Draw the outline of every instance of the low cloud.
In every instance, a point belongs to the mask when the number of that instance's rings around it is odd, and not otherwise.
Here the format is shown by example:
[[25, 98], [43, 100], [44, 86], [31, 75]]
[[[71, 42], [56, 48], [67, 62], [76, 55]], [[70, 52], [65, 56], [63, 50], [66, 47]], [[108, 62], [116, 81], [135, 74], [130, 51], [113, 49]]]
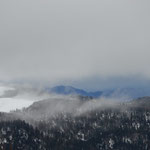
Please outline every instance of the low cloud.
[[17, 80], [21, 79], [38, 80], [48, 80], [52, 83], [58, 82], [61, 80], [78, 80], [94, 76], [99, 76], [103, 77], [110, 76], [130, 76], [134, 74], [140, 74], [146, 77], [150, 77], [149, 65], [150, 61], [149, 57], [150, 53], [149, 37], [150, 33], [149, 22], [150, 24], [149, 17], [150, 11], [149, 7], [150, 3], [149, 1], [134, 1], [128, 0], [122, 1], [116, 0], [100, 1], [96, 0], [92, 1], [82, 0], [70, 1], [66, 0], [62, 1], [45, 1], [33, 0], [32, 2], [28, 0], [19, 2], [15, 0], [10, 1], [12, 2], [2, 1], [0, 3], [0, 16], [1, 20], [0, 29], [0, 80]]

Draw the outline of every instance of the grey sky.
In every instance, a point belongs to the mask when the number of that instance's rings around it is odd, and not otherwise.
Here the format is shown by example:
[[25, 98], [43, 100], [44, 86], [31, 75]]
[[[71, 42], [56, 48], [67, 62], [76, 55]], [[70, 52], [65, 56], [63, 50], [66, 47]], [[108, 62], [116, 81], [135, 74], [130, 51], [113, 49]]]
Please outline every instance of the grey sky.
[[58, 80], [80, 80], [94, 76], [100, 77], [123, 76], [133, 76], [135, 73], [150, 78], [150, 71], [149, 67], [150, 63], [150, 21], [149, 17], [150, 13], [150, 0], [6, 0], [1, 0], [0, 3], [0, 80], [19, 79], [23, 78], [28, 79], [48, 80], [54, 82]]

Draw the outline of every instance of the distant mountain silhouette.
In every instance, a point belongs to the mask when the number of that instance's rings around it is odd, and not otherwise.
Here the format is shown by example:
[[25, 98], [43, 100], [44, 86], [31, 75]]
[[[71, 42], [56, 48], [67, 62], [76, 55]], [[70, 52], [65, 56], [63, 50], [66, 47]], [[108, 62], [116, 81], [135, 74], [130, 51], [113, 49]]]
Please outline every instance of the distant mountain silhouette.
[[150, 88], [116, 88], [118, 89], [106, 90], [102, 92], [104, 93], [100, 96], [108, 97], [117, 98], [123, 98], [131, 100], [134, 99], [141, 97], [150, 96]]
[[64, 95], [76, 95], [87, 96], [91, 97], [90, 96], [94, 98], [104, 97], [111, 98], [116, 98], [129, 99], [131, 99], [129, 100], [134, 99], [139, 97], [150, 96], [150, 88], [119, 88], [106, 90], [100, 91], [87, 92], [86, 90], [80, 89], [70, 86], [67, 86], [59, 85], [61, 86], [56, 86], [52, 88], [47, 88], [46, 90], [51, 93], [59, 94]]
[[102, 91], [88, 92], [84, 90], [72, 87], [73, 86], [66, 86], [60, 85], [62, 86], [56, 86], [50, 89], [47, 89], [48, 91], [53, 93], [65, 95], [79, 95], [86, 96], [90, 96], [94, 98], [97, 98], [101, 96], [102, 95]]

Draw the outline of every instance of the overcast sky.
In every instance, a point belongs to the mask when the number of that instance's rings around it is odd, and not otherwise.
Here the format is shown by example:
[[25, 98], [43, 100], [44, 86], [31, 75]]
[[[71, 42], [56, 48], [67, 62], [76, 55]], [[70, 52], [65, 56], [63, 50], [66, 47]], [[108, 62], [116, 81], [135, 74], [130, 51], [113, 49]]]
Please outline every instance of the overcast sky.
[[150, 8], [150, 0], [6, 0], [1, 0], [0, 3], [0, 80], [28, 79], [47, 80], [54, 82], [60, 80], [82, 80], [94, 77], [128, 76], [139, 75], [148, 78], [150, 78]]

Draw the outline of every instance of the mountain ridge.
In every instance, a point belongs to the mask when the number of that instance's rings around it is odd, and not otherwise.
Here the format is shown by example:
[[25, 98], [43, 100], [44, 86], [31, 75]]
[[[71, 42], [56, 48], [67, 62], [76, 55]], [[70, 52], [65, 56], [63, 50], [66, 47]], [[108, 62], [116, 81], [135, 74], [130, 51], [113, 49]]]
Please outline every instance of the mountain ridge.
[[88, 92], [82, 89], [77, 88], [70, 86], [58, 85], [60, 86], [56, 86], [52, 88], [47, 88], [46, 90], [52, 93], [66, 95], [77, 95], [86, 96], [90, 96], [94, 98], [97, 98], [101, 96], [102, 95], [102, 91]]
[[135, 99], [140, 97], [149, 96], [150, 96], [150, 88], [134, 88], [130, 87], [126, 88], [119, 88], [104, 90], [95, 91], [89, 92], [85, 90], [71, 86], [57, 85], [59, 86], [57, 86], [50, 88], [46, 88], [46, 91], [52, 93], [63, 95], [77, 95], [86, 96], [90, 96], [94, 98], [106, 97], [109, 98], [122, 98], [124, 100], [130, 100]]

